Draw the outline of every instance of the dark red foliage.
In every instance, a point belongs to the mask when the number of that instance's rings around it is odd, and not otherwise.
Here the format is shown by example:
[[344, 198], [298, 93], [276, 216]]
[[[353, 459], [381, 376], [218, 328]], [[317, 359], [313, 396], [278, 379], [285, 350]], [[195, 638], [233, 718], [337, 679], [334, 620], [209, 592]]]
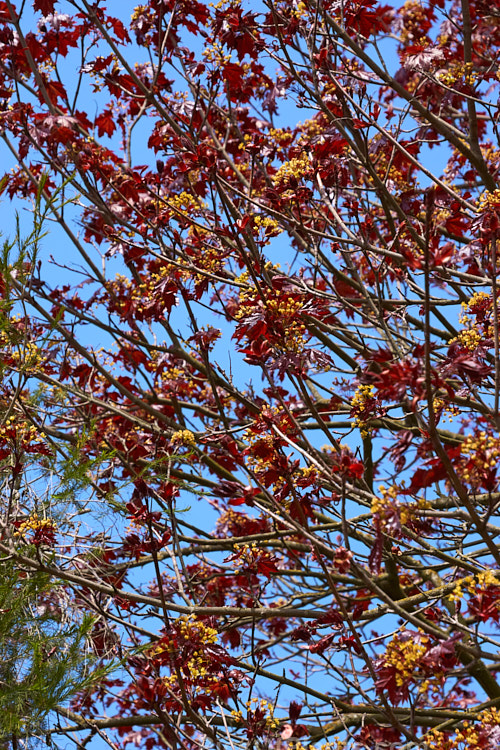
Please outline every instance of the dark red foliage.
[[[499, 319], [500, 157], [497, 149], [500, 30], [496, 9], [485, 1], [382, 4], [376, 0], [272, 1], [146, 0], [129, 13], [117, 3], [35, 0], [31, 3], [0, 2], [0, 115], [6, 243], [0, 259], [0, 556], [4, 572], [13, 569], [36, 593], [26, 606], [38, 638], [48, 629], [88, 634], [72, 676], [95, 674], [71, 700], [71, 713], [51, 694], [46, 730], [55, 743], [61, 733], [83, 748], [97, 735], [118, 750], [129, 747], [231, 750], [245, 743], [274, 750], [344, 741], [347, 748], [497, 746], [499, 720], [484, 704], [500, 695], [494, 652], [499, 623]], [[42, 736], [29, 690], [11, 742]], [[38, 577], [50, 587], [51, 602], [37, 600]], [[72, 663], [72, 644], [61, 635], [60, 658]]]

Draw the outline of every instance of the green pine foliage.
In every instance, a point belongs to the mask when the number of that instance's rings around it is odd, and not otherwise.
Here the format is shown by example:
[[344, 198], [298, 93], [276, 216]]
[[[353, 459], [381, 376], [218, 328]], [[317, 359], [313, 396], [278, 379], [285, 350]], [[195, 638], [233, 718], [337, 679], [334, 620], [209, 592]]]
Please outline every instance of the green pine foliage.
[[87, 688], [92, 680], [91, 669], [93, 657], [86, 646], [87, 636], [94, 619], [84, 614], [75, 623], [75, 611], [69, 612], [64, 587], [52, 584], [43, 572], [25, 572], [7, 558], [2, 558], [0, 565], [0, 747], [18, 743], [31, 745], [44, 735], [49, 725], [48, 719], [51, 711], [66, 701], [79, 690]]

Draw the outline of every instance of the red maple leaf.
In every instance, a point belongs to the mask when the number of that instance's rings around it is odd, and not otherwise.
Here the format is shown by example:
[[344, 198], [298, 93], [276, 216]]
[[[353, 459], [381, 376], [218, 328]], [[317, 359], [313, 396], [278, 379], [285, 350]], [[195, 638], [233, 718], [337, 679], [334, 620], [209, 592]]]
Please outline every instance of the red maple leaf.
[[39, 11], [45, 16], [54, 13], [54, 9], [56, 0], [33, 0], [33, 7], [35, 11]]
[[112, 111], [108, 108], [103, 112], [95, 118], [95, 125], [98, 130], [98, 136], [100, 137], [105, 134], [111, 136], [114, 132], [116, 128], [116, 120], [114, 115]]

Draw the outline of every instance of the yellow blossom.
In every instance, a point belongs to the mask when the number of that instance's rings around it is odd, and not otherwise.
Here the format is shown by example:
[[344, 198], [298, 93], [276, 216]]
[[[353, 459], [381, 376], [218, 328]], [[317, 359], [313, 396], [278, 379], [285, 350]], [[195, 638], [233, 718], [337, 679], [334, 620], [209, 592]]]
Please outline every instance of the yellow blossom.
[[188, 447], [192, 447], [196, 446], [196, 439], [194, 433], [187, 429], [185, 429], [174, 432], [171, 437], [171, 442], [182, 445]]

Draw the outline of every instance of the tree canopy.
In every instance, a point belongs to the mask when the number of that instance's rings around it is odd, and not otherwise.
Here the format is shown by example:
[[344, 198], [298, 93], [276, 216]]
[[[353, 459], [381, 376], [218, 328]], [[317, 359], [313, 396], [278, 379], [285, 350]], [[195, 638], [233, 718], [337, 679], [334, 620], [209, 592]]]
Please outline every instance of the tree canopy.
[[500, 476], [500, 365], [499, 318], [500, 156], [498, 121], [500, 17], [495, 3], [473, 0], [380, 4], [375, 0], [220, 0], [149, 0], [136, 7], [97, 0], [0, 1], [0, 130], [4, 163], [11, 165], [1, 183], [3, 216], [19, 215], [6, 233], [0, 263], [0, 715], [0, 742], [15, 749], [38, 742], [87, 748], [324, 750], [385, 748], [447, 750], [500, 746]]

